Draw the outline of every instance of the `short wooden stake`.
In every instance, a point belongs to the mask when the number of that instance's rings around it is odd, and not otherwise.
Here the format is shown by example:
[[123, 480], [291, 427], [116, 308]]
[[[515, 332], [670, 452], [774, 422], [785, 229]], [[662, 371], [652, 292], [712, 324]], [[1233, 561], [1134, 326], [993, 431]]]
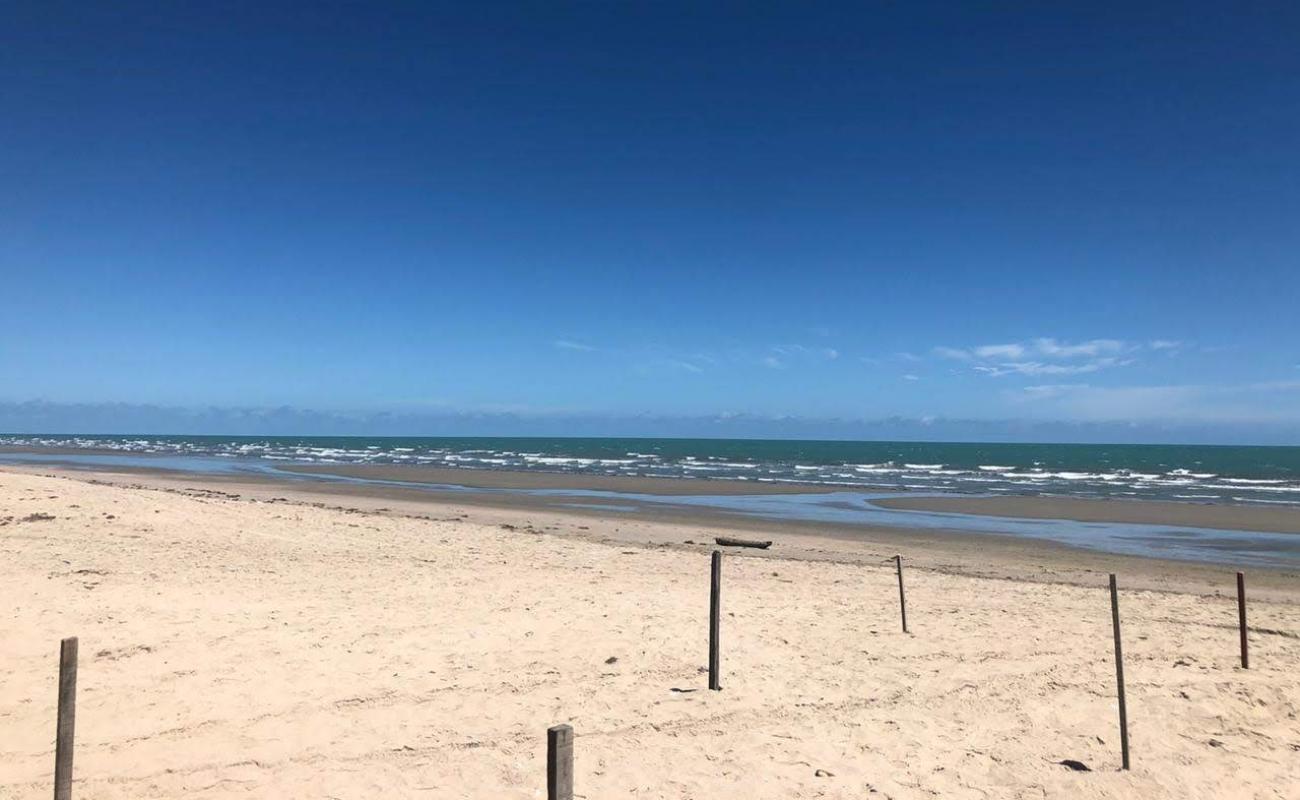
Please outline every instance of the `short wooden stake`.
[[1238, 571], [1237, 578], [1238, 612], [1239, 620], [1241, 665], [1244, 670], [1249, 668], [1247, 620], [1244, 574]]
[[547, 800], [573, 800], [573, 731], [571, 725], [561, 724], [549, 728], [547, 734]]
[[1130, 770], [1130, 761], [1123, 662], [1116, 576], [1111, 573], [1109, 582], [1110, 586], [1114, 640], [1114, 648], [1117, 678], [1119, 719], [1122, 756], [1122, 770]]
[[720, 603], [722, 555], [720, 551], [713, 551], [711, 563], [710, 622], [709, 635], [709, 690], [720, 690]]
[[71, 800], [72, 792], [78, 645], [76, 636], [61, 640], [59, 673], [54, 790], [54, 800]]
[[900, 597], [900, 605], [902, 624], [902, 629], [904, 633], [908, 632], [906, 609], [906, 605], [901, 555], [896, 555], [895, 557], [897, 568], [897, 573]]

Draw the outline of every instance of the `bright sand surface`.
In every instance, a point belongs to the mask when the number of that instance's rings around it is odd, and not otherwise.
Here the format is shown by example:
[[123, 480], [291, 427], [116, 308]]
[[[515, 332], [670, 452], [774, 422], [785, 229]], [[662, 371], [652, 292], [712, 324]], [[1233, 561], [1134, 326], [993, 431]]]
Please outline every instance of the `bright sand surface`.
[[[1062, 548], [1029, 581], [957, 574], [950, 568], [961, 553], [905, 546], [910, 636], [899, 631], [896, 577], [877, 544], [778, 536], [769, 552], [728, 551], [723, 559], [722, 692], [706, 691], [708, 545], [714, 531], [686, 523], [606, 523], [588, 516], [303, 494], [275, 487], [238, 490], [198, 479], [137, 485], [87, 473], [51, 477], [5, 469], [0, 483], [0, 798], [50, 796], [59, 637], [80, 636], [76, 768], [78, 798], [544, 798], [545, 730], [564, 721], [575, 728], [576, 796], [583, 798], [1300, 798], [1300, 605], [1284, 585], [1251, 602], [1251, 670], [1240, 670], [1231, 570], [1220, 588], [1121, 591], [1133, 770], [1120, 772], [1110, 609], [1104, 573], [1083, 570], [1067, 583], [1051, 583], [1057, 566], [1090, 558]], [[1111, 557], [1129, 587], [1160, 565], [1162, 586], [1181, 566]], [[1074, 772], [1056, 762], [1082, 760], [1092, 772]]]

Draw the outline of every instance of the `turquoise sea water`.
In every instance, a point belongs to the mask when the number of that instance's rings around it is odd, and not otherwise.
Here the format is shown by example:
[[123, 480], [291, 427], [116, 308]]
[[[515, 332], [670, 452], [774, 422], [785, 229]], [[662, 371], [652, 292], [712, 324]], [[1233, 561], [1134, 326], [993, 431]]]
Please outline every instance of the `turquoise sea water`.
[[0, 446], [31, 446], [106, 449], [127, 453], [198, 456], [266, 462], [411, 464], [474, 469], [518, 469], [613, 475], [798, 482], [821, 486], [990, 494], [1045, 494], [1088, 497], [1141, 498], [1223, 503], [1300, 505], [1300, 447], [949, 443], [607, 438], [532, 438], [132, 436], [0, 435]]

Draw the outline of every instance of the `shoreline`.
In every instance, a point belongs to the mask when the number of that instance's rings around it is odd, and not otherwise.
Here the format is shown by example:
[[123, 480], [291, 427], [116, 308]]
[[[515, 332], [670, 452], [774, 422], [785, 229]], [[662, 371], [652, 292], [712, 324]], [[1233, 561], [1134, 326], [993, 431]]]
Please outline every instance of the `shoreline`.
[[[707, 508], [656, 503], [640, 505], [633, 512], [611, 513], [605, 503], [574, 503], [570, 496], [536, 496], [506, 492], [433, 489], [393, 485], [320, 481], [253, 474], [212, 475], [135, 469], [119, 471], [0, 466], [0, 474], [41, 475], [99, 485], [268, 503], [278, 503], [423, 519], [459, 519], [522, 530], [548, 530], [588, 541], [707, 552], [714, 549], [714, 535], [752, 535], [775, 541], [772, 551], [746, 551], [747, 557], [874, 565], [900, 554], [916, 567], [952, 575], [1079, 586], [1104, 585], [1106, 573], [1122, 573], [1132, 588], [1216, 595], [1229, 591], [1235, 566], [1148, 555], [1106, 552], [1006, 534], [768, 519], [734, 514]], [[1300, 602], [1300, 569], [1277, 566], [1251, 566], [1252, 591], [1281, 602]]]
[[853, 487], [712, 478], [649, 477], [552, 471], [376, 464], [326, 464], [276, 460], [185, 455], [63, 452], [11, 453], [0, 453], [0, 464], [137, 475], [168, 474], [210, 480], [311, 487], [320, 494], [407, 497], [473, 506], [583, 514], [594, 518], [710, 524], [733, 529], [789, 531], [847, 539], [893, 540], [901, 543], [957, 539], [980, 540], [986, 548], [1001, 540], [1029, 553], [1057, 546], [1073, 553], [1110, 554], [1300, 574], [1300, 510], [1139, 500], [939, 494], [933, 492], [867, 491]]

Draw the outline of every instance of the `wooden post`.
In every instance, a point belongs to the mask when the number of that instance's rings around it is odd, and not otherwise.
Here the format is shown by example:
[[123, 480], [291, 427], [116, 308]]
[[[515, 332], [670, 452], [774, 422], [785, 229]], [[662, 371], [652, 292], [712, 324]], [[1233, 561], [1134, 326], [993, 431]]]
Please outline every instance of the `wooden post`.
[[902, 622], [902, 629], [904, 633], [908, 632], [906, 612], [906, 605], [901, 555], [895, 555], [900, 597], [900, 606]]
[[709, 641], [709, 690], [720, 690], [720, 612], [721, 566], [722, 556], [721, 552], [716, 550], [712, 552], [711, 569], [710, 616]]
[[561, 724], [549, 728], [547, 734], [547, 800], [573, 800], [573, 731], [571, 725]]
[[1247, 622], [1244, 573], [1238, 571], [1237, 577], [1238, 612], [1240, 633], [1240, 645], [1241, 665], [1243, 669], [1249, 669]]
[[1114, 640], [1114, 648], [1117, 678], [1120, 733], [1122, 756], [1122, 770], [1130, 770], [1130, 762], [1124, 676], [1116, 576], [1111, 573], [1109, 582], [1110, 586]]
[[59, 673], [54, 790], [54, 800], [71, 800], [72, 792], [78, 647], [78, 638], [72, 637], [61, 640]]

